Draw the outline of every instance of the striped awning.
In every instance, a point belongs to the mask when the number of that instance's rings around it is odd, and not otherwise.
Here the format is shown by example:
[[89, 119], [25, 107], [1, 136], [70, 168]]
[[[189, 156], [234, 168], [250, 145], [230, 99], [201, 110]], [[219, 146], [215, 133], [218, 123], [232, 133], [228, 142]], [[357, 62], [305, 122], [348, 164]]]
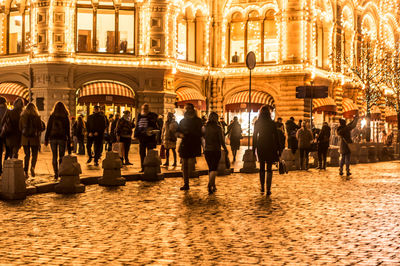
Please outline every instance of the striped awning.
[[358, 114], [358, 108], [356, 104], [349, 98], [343, 98], [342, 103], [342, 113], [343, 117], [347, 118], [351, 118]]
[[336, 113], [336, 104], [334, 100], [332, 98], [329, 97], [325, 98], [313, 99], [313, 112], [317, 112], [319, 113], [324, 112], [328, 114], [330, 113], [332, 114]]
[[201, 94], [201, 92], [193, 88], [185, 87], [181, 87], [183, 88], [179, 88], [176, 92], [178, 100], [178, 102], [191, 101], [196, 101], [200, 100], [201, 101], [205, 101], [205, 97]]
[[379, 106], [374, 105], [374, 106], [371, 107], [370, 113], [373, 114], [381, 114], [381, 110], [380, 110]]
[[385, 110], [385, 116], [386, 122], [391, 123], [397, 122], [397, 113], [395, 109], [390, 107], [386, 107]]
[[367, 109], [365, 105], [361, 105], [363, 106], [359, 107], [359, 116], [361, 117], [365, 117], [367, 114]]
[[0, 95], [5, 97], [10, 103], [18, 97], [20, 97], [26, 100], [27, 100], [29, 96], [29, 92], [27, 87], [17, 83], [5, 82], [0, 84]]
[[225, 106], [225, 110], [229, 112], [236, 112], [245, 111], [250, 109], [253, 111], [257, 111], [264, 105], [268, 105], [273, 108], [275, 105], [273, 97], [269, 94], [265, 92], [259, 91], [251, 91], [251, 106], [249, 109], [249, 91], [242, 91], [232, 95], [227, 101]]
[[134, 92], [129, 88], [121, 84], [112, 82], [94, 82], [96, 83], [91, 83], [83, 86], [79, 93], [78, 98], [80, 97], [96, 95], [113, 95], [134, 98]]

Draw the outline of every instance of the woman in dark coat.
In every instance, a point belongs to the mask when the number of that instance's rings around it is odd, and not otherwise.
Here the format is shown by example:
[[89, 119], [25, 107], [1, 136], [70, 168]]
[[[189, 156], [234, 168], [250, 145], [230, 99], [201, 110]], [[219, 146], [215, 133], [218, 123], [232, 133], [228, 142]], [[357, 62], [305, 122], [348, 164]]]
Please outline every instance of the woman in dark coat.
[[36, 106], [32, 103], [28, 103], [28, 104], [22, 113], [19, 124], [19, 128], [22, 133], [21, 143], [23, 147], [25, 155], [24, 162], [24, 169], [25, 177], [28, 178], [28, 173], [30, 157], [32, 156], [30, 172], [32, 177], [35, 177], [35, 168], [37, 160], [40, 143], [40, 138], [41, 132], [45, 131], [45, 124], [41, 119], [38, 111]]
[[267, 164], [267, 195], [271, 195], [272, 173], [272, 163], [279, 161], [279, 147], [280, 147], [278, 134], [275, 122], [271, 118], [269, 107], [265, 105], [260, 109], [260, 113], [258, 118], [255, 124], [253, 138], [253, 151], [256, 151], [260, 165], [260, 174], [261, 192], [264, 193], [265, 189], [265, 164]]
[[317, 138], [318, 148], [318, 168], [321, 169], [326, 169], [326, 164], [327, 154], [329, 146], [331, 132], [331, 128], [329, 127], [327, 122], [324, 122], [321, 130]]
[[[59, 179], [58, 178], [58, 168], [61, 163], [64, 156], [66, 147], [70, 142], [70, 128], [69, 113], [65, 106], [62, 102], [57, 102], [49, 118], [47, 125], [47, 129], [45, 135], [45, 145], [47, 146], [50, 141], [50, 145], [52, 152], [52, 162], [55, 175], [55, 180]], [[70, 148], [67, 152], [70, 153]]]
[[76, 136], [78, 141], [78, 154], [81, 155], [85, 155], [84, 137], [86, 126], [84, 120], [83, 122], [83, 117], [81, 114], [78, 118], [73, 126], [74, 137], [75, 136]]
[[242, 138], [242, 130], [241, 126], [238, 121], [238, 117], [235, 116], [232, 123], [228, 126], [228, 131], [227, 133], [229, 137], [231, 149], [233, 157], [233, 162], [237, 161], [236, 160], [236, 156], [237, 152], [240, 148], [240, 141]]
[[209, 116], [208, 122], [206, 124], [203, 128], [203, 132], [205, 143], [204, 153], [207, 164], [209, 168], [209, 177], [208, 190], [210, 195], [216, 191], [215, 180], [217, 175], [217, 171], [219, 163], [221, 156], [221, 146], [227, 154], [227, 149], [225, 144], [224, 135], [223, 129], [218, 122], [218, 114], [212, 111]]
[[184, 186], [179, 189], [184, 190], [189, 190], [189, 177], [194, 169], [195, 165], [195, 158], [201, 156], [201, 146], [202, 128], [203, 124], [201, 119], [197, 115], [193, 104], [189, 103], [185, 106], [185, 110], [184, 118], [180, 122], [178, 127], [177, 132], [178, 137], [182, 139], [179, 149], [179, 153], [183, 163], [182, 165], [184, 182]]
[[21, 146], [21, 131], [19, 127], [19, 123], [21, 114], [24, 104], [22, 98], [17, 98], [13, 104], [14, 108], [10, 111], [7, 111], [3, 119], [3, 127], [8, 128], [5, 133], [6, 145], [7, 149], [6, 150], [5, 161], [9, 158], [18, 158], [18, 153]]

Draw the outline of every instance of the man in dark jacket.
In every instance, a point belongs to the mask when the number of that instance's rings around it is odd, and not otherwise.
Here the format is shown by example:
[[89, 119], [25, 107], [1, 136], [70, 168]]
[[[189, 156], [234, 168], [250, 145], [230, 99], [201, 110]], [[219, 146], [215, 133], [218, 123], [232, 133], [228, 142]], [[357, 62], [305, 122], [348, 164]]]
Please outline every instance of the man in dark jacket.
[[189, 103], [185, 105], [185, 110], [184, 118], [180, 121], [179, 126], [177, 131], [178, 137], [182, 139], [179, 149], [179, 154], [183, 161], [182, 167], [183, 171], [184, 185], [179, 190], [189, 190], [189, 178], [194, 170], [195, 166], [195, 158], [201, 156], [201, 146], [202, 128], [203, 124], [201, 119], [198, 117], [193, 105]]
[[136, 126], [134, 133], [134, 137], [139, 140], [139, 150], [141, 162], [141, 172], [143, 172], [144, 168], [143, 164], [148, 150], [155, 149], [157, 144], [157, 135], [159, 131], [158, 127], [157, 122], [158, 115], [155, 113], [150, 111], [149, 105], [147, 103], [142, 105], [141, 109], [141, 113], [138, 114]]
[[[4, 97], [0, 96], [0, 132], [2, 128], [2, 121], [6, 113], [7, 109], [6, 103], [6, 99]], [[2, 173], [2, 157], [5, 144], [5, 139], [0, 136], [0, 176]]]
[[295, 121], [293, 117], [289, 117], [291, 118], [286, 122], [286, 128], [288, 139], [288, 148], [291, 149], [293, 154], [295, 154], [297, 149], [298, 149], [298, 144], [296, 136], [297, 130], [301, 127], [297, 125], [296, 125], [294, 121]]
[[321, 169], [326, 170], [326, 164], [327, 154], [329, 146], [331, 133], [331, 129], [328, 124], [327, 122], [324, 122], [322, 127], [317, 137], [318, 149], [318, 169]]
[[91, 162], [93, 158], [92, 150], [92, 146], [94, 143], [94, 165], [98, 167], [98, 162], [101, 156], [103, 148], [103, 140], [105, 131], [107, 127], [107, 119], [104, 114], [100, 113], [100, 106], [95, 106], [93, 114], [88, 117], [87, 124], [87, 132], [88, 136], [87, 151], [89, 158], [87, 164]]
[[351, 151], [349, 145], [349, 144], [353, 143], [351, 137], [351, 132], [356, 126], [358, 121], [358, 117], [355, 117], [353, 121], [347, 125], [346, 126], [346, 121], [343, 119], [339, 119], [340, 126], [337, 129], [337, 133], [340, 138], [340, 148], [341, 158], [339, 172], [340, 175], [343, 175], [343, 167], [345, 163], [346, 165], [346, 170], [347, 176], [351, 176], [350, 169], [350, 165]]

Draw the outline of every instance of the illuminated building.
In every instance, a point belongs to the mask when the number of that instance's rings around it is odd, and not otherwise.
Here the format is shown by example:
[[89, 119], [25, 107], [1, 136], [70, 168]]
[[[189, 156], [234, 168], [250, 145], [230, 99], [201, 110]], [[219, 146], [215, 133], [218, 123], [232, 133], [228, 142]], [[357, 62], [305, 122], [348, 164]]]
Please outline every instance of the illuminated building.
[[[302, 85], [325, 85], [329, 87], [329, 99], [325, 101], [315, 101], [315, 116], [317, 123], [327, 120], [333, 121], [363, 107], [359, 97], [360, 86], [344, 71], [344, 58], [350, 65], [356, 63], [362, 36], [367, 34], [388, 49], [394, 49], [395, 43], [399, 41], [398, 11], [398, 1], [314, 0], [228, 1], [150, 0], [0, 0], [1, 6], [0, 19], [0, 90], [3, 83], [19, 84], [24, 96], [29, 85], [29, 67], [32, 68], [32, 88], [33, 98], [41, 107], [43, 117], [47, 117], [55, 101], [63, 100], [73, 113], [87, 111], [89, 105], [99, 103], [107, 105], [107, 112], [114, 112], [119, 108], [138, 106], [145, 102], [150, 103], [154, 111], [161, 113], [174, 110], [177, 99], [179, 107], [184, 102], [193, 102], [202, 110], [213, 110], [230, 116], [241, 115], [245, 127], [248, 108], [256, 111], [261, 104], [268, 103], [274, 106], [276, 115], [285, 120], [292, 116], [299, 120], [309, 117], [310, 102], [295, 97], [295, 87]], [[248, 51], [254, 51], [257, 58], [257, 66], [253, 72], [254, 106], [247, 106], [248, 72], [244, 61]], [[379, 110], [384, 114], [386, 108], [382, 105]]]

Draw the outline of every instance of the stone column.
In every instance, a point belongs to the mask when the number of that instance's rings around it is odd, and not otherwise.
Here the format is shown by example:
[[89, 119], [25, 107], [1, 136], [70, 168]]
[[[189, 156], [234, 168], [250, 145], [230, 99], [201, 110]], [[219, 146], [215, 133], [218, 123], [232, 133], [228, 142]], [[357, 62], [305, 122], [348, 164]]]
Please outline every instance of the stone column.
[[283, 56], [283, 61], [290, 63], [300, 63], [303, 58], [303, 48], [304, 42], [303, 38], [304, 33], [302, 31], [302, 20], [303, 12], [301, 9], [301, 1], [295, 0], [287, 0], [287, 6], [286, 13], [284, 13], [284, 21], [286, 25], [286, 29], [287, 30], [283, 29], [283, 34], [286, 34], [286, 43], [282, 43], [285, 47], [286, 52]]

